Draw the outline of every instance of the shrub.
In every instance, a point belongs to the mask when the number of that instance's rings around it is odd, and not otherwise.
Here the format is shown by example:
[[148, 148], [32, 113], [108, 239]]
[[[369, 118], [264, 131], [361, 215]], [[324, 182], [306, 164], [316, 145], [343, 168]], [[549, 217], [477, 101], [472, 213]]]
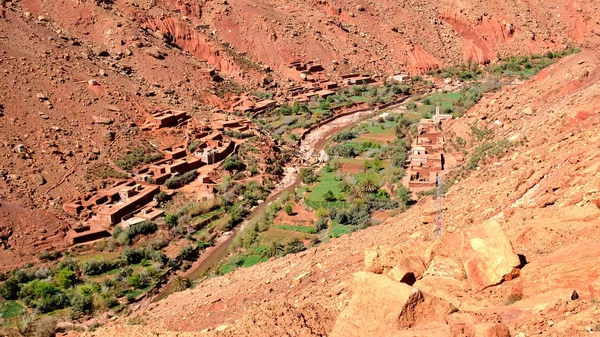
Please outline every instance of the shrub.
[[175, 214], [170, 213], [166, 215], [165, 220], [169, 228], [170, 229], [178, 225], [178, 216]]
[[315, 224], [315, 228], [316, 232], [319, 232], [328, 228], [329, 224], [329, 218], [327, 217], [321, 216], [321, 218], [320, 216]]
[[317, 181], [318, 178], [315, 174], [313, 169], [309, 168], [301, 168], [298, 174], [299, 176], [306, 185], [310, 184], [316, 181]]
[[198, 250], [199, 250], [197, 246], [193, 246], [187, 245], [181, 249], [177, 257], [178, 261], [179, 260], [193, 261], [197, 259], [198, 255]]
[[17, 279], [13, 277], [9, 277], [0, 288], [0, 296], [6, 300], [13, 300], [18, 298], [20, 287], [20, 285]]
[[357, 133], [351, 130], [344, 130], [334, 136], [332, 139], [335, 142], [340, 142], [353, 139], [357, 137], [358, 135]]
[[154, 200], [159, 203], [163, 203], [169, 200], [169, 196], [166, 192], [162, 191], [160, 192], [154, 196]]
[[331, 190], [328, 190], [323, 196], [323, 200], [328, 202], [332, 202], [336, 201], [336, 197], [335, 196]]
[[280, 256], [284, 253], [284, 248], [280, 243], [273, 241], [267, 248], [263, 253], [263, 256], [269, 258]]
[[93, 304], [92, 298], [89, 294], [87, 295], [80, 294], [76, 293], [73, 293], [70, 298], [69, 300], [71, 305], [75, 312], [80, 313], [84, 313], [88, 314], [91, 313], [93, 307], [92, 302]]
[[155, 152], [148, 153], [146, 149], [142, 147], [137, 147], [123, 157], [120, 158], [115, 161], [115, 164], [119, 167], [124, 170], [130, 170], [139, 165], [152, 162], [160, 159], [164, 156], [161, 153]]
[[293, 209], [291, 204], [287, 203], [285, 207], [285, 211], [289, 216], [293, 215]]
[[181, 187], [189, 183], [194, 180], [197, 176], [198, 174], [196, 170], [192, 170], [180, 175], [175, 176], [170, 178], [165, 182], [165, 186], [170, 189], [180, 188]]
[[55, 274], [54, 279], [58, 286], [64, 289], [66, 289], [70, 288], [74, 285], [77, 280], [76, 276], [73, 272], [73, 271], [67, 268], [62, 268], [64, 269], [57, 270], [59, 271]]
[[51, 261], [56, 260], [59, 256], [60, 258], [60, 253], [56, 251], [52, 251], [44, 250], [38, 256], [39, 260], [43, 262], [47, 261]]
[[233, 154], [233, 155], [225, 159], [223, 163], [223, 169], [224, 169], [231, 172], [236, 171], [240, 171], [244, 169], [245, 165], [241, 158], [236, 154]]
[[85, 275], [92, 276], [99, 275], [116, 268], [120, 265], [116, 262], [111, 262], [103, 260], [89, 260], [84, 262], [82, 266], [82, 270]]
[[288, 243], [285, 247], [284, 252], [284, 254], [294, 254], [305, 250], [306, 249], [304, 245], [298, 238], [294, 238], [293, 240]]

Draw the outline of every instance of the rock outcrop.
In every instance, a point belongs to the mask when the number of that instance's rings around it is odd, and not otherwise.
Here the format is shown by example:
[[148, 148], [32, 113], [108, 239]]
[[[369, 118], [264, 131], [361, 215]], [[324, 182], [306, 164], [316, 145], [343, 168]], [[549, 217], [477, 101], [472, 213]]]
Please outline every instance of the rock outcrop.
[[397, 282], [385, 276], [367, 272], [359, 272], [354, 275], [353, 286], [353, 296], [347, 307], [340, 313], [330, 336], [392, 336], [400, 330], [410, 328], [420, 324], [440, 320], [449, 314], [456, 311], [455, 307], [443, 300], [423, 293], [419, 290], [401, 282]]

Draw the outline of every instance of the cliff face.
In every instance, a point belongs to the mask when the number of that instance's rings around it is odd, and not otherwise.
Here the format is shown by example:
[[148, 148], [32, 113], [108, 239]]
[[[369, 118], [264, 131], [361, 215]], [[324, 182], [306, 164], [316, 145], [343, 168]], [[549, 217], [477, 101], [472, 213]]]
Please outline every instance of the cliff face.
[[233, 46], [240, 52], [246, 52], [251, 59], [280, 70], [293, 60], [319, 60], [331, 72], [346, 72], [359, 69], [377, 72], [407, 71], [422, 72], [434, 67], [470, 61], [481, 63], [496, 61], [497, 57], [518, 53], [529, 53], [560, 49], [569, 44], [580, 44], [594, 23], [593, 16], [596, 10], [593, 3], [553, 1], [547, 2], [517, 1], [508, 6], [493, 2], [474, 3], [449, 0], [435, 2], [421, 1], [328, 1], [265, 1], [205, 2], [182, 5], [174, 1], [163, 1], [163, 6], [179, 11], [197, 25], [203, 25], [219, 40]]

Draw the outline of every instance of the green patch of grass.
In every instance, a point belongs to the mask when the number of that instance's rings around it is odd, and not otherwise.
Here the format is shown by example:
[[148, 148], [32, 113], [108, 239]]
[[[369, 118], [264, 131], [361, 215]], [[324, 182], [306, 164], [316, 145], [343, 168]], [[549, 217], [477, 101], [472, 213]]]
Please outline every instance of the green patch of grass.
[[462, 95], [460, 92], [450, 92], [446, 93], [439, 93], [428, 96], [421, 101], [422, 104], [417, 107], [417, 113], [423, 116], [429, 113], [434, 113], [436, 105], [440, 107], [440, 112], [443, 113], [447, 109], [453, 109], [454, 103], [458, 102]]
[[223, 264], [219, 270], [219, 273], [222, 275], [226, 274], [240, 267], [247, 268], [268, 260], [269, 259], [260, 255], [252, 254], [250, 255], [237, 255], [233, 256], [228, 259], [227, 263]]
[[274, 226], [274, 228], [285, 230], [295, 231], [308, 234], [315, 234], [316, 232], [314, 228], [313, 227], [303, 226], [282, 225], [281, 225], [277, 225], [279, 226]]
[[26, 309], [22, 306], [22, 305], [15, 301], [3, 301], [5, 302], [0, 302], [0, 318], [4, 319], [8, 319], [16, 317]]
[[356, 226], [348, 225], [342, 225], [335, 221], [333, 221], [329, 230], [327, 234], [328, 236], [329, 237], [334, 238], [338, 237], [342, 235], [349, 234], [355, 231], [356, 230]]
[[340, 180], [336, 176], [335, 172], [327, 172], [326, 170], [322, 169], [320, 173], [319, 181], [311, 188], [311, 192], [307, 195], [306, 200], [308, 201], [319, 202], [324, 201], [323, 196], [330, 190], [335, 196], [339, 196], [341, 193]]

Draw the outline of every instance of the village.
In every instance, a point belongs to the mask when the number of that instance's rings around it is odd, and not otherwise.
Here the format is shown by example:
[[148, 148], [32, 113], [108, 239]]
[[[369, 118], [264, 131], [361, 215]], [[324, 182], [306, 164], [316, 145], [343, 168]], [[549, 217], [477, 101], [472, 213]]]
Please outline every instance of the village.
[[[75, 245], [94, 241], [110, 236], [116, 225], [126, 229], [137, 223], [154, 220], [165, 215], [155, 197], [160, 193], [173, 194], [176, 189], [170, 189], [164, 184], [171, 178], [193, 172], [200, 183], [194, 186], [197, 200], [204, 201], [214, 198], [216, 184], [213, 178], [221, 163], [229, 156], [236, 152], [243, 140], [225, 135], [233, 133], [255, 133], [259, 131], [250, 119], [267, 113], [285, 104], [309, 102], [313, 98], [327, 98], [343, 88], [379, 83], [369, 75], [351, 74], [342, 76], [338, 82], [325, 77], [322, 66], [314, 62], [292, 62], [285, 74], [303, 85], [291, 85], [284, 89], [280, 99], [262, 99], [250, 94], [239, 96], [227, 111], [216, 111], [209, 123], [190, 123], [191, 118], [185, 111], [165, 110], [153, 112], [140, 129], [147, 132], [186, 124], [189, 139], [183, 144], [159, 149], [163, 158], [135, 170], [133, 177], [117, 184], [111, 188], [82, 195], [62, 205], [67, 214], [78, 219], [78, 223], [67, 232], [68, 244]], [[436, 187], [436, 178], [444, 169], [443, 137], [440, 127], [453, 116], [440, 114], [438, 109], [433, 119], [422, 119], [418, 124], [418, 134], [414, 140], [407, 164], [407, 173], [402, 182], [415, 193]], [[314, 125], [318, 126], [340, 116], [372, 108], [363, 101], [334, 108], [333, 116]], [[410, 83], [410, 75], [392, 75], [389, 80], [399, 83]], [[214, 70], [206, 70], [209, 79], [219, 78]], [[382, 109], [397, 103], [393, 101], [375, 108]], [[314, 128], [309, 126], [303, 133], [300, 139]], [[195, 144], [192, 152], [187, 145], [191, 143]]]
[[[224, 135], [226, 131], [239, 132], [256, 132], [248, 119], [220, 114], [216, 114], [210, 125], [202, 125], [188, 128], [189, 137], [195, 145], [192, 152], [186, 143], [179, 146], [159, 149], [163, 155], [162, 159], [136, 170], [133, 177], [109, 189], [83, 195], [63, 205], [63, 210], [68, 214], [82, 220], [66, 234], [71, 244], [85, 243], [109, 236], [115, 226], [120, 226], [125, 229], [139, 222], [150, 221], [164, 215], [164, 211], [157, 207], [156, 195], [160, 193], [174, 193], [165, 184], [170, 178], [180, 176], [193, 171], [199, 176], [200, 184], [197, 189], [198, 200], [206, 200], [214, 197], [215, 184], [210, 177], [219, 164], [229, 156], [237, 151], [237, 146], [244, 141]], [[189, 119], [187, 112], [166, 110], [153, 113], [148, 123], [141, 128], [145, 130], [159, 129], [175, 126]]]

